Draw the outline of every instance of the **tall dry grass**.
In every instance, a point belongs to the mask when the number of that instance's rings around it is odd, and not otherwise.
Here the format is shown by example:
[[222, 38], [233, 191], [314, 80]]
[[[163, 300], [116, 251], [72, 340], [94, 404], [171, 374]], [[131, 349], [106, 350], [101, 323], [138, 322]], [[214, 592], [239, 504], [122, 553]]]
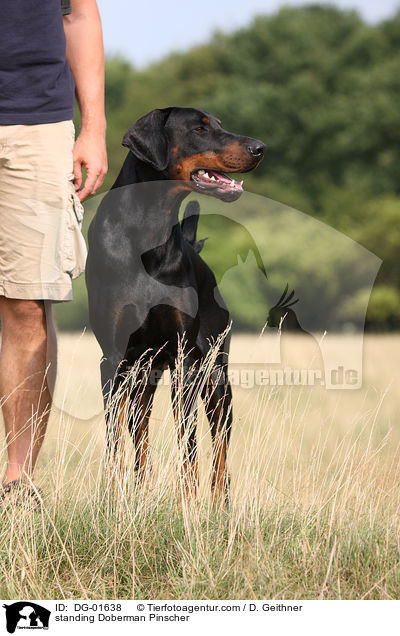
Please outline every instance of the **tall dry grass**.
[[[0, 527], [0, 597], [5, 598], [277, 598], [284, 599], [321, 598], [398, 598], [400, 590], [400, 536], [399, 411], [398, 382], [399, 336], [368, 337], [365, 344], [365, 376], [362, 390], [330, 392], [318, 387], [234, 387], [234, 424], [229, 460], [232, 481], [230, 509], [214, 506], [209, 493], [211, 450], [209, 428], [202, 407], [199, 411], [200, 492], [196, 501], [182, 500], [179, 482], [179, 455], [167, 385], [159, 388], [151, 422], [151, 451], [155, 473], [144, 488], [136, 483], [133, 467], [133, 451], [128, 439], [125, 469], [120, 479], [105, 468], [103, 422], [97, 365], [100, 353], [91, 337], [63, 336], [61, 340], [61, 369], [53, 412], [34, 482], [42, 491], [42, 506], [37, 512], [2, 504]], [[242, 337], [233, 341], [233, 353], [247, 349], [252, 338]], [[338, 346], [346, 347], [346, 337], [338, 338]]]

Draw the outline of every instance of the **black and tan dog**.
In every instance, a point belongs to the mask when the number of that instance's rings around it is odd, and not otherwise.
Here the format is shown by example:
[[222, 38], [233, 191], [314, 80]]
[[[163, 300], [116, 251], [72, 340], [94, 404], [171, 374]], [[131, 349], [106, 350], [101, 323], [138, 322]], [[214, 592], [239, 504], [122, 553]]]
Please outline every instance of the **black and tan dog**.
[[[184, 349], [180, 392], [173, 381], [172, 395], [180, 442], [184, 444], [184, 476], [186, 487], [196, 491], [197, 478], [197, 445], [193, 413], [198, 393], [203, 398], [213, 440], [212, 488], [215, 496], [227, 496], [229, 480], [226, 465], [226, 457], [232, 422], [232, 400], [227, 371], [229, 340], [226, 336], [219, 344], [218, 354], [206, 381], [200, 379], [199, 370], [210, 349], [230, 323], [229, 313], [218, 292], [214, 275], [199, 255], [200, 243], [195, 239], [199, 205], [190, 202], [181, 227], [178, 217], [180, 205], [189, 192], [207, 194], [227, 202], [236, 200], [242, 192], [242, 184], [227, 176], [226, 172], [246, 172], [255, 168], [263, 158], [265, 147], [262, 142], [224, 130], [219, 120], [205, 112], [190, 108], [171, 107], [153, 111], [141, 118], [126, 132], [123, 141], [129, 152], [114, 186], [104, 198], [89, 231], [89, 251], [86, 272], [91, 325], [103, 352], [101, 367], [103, 390], [106, 402], [117, 389], [129, 368], [139, 361], [147, 367], [147, 372], [138, 375], [129, 398], [134, 406], [128, 415], [128, 428], [134, 440], [138, 478], [143, 477], [150, 464], [148, 453], [148, 424], [155, 388], [163, 370], [169, 367], [174, 376], [180, 342]], [[107, 415], [108, 448], [117, 448], [122, 417]]]

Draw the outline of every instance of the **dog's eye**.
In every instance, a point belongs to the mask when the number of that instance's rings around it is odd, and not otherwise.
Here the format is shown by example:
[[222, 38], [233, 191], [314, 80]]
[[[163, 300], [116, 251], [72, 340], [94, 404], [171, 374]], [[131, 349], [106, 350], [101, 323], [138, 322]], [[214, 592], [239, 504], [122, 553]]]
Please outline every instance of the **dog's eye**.
[[200, 126], [196, 128], [195, 127], [194, 132], [198, 133], [202, 133], [207, 132], [206, 128], [202, 126]]

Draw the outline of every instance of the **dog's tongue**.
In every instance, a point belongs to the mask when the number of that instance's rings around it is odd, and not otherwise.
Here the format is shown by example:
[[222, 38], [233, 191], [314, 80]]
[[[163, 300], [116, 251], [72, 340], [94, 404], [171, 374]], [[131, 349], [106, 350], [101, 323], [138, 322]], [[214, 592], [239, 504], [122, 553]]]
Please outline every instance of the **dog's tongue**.
[[210, 177], [213, 176], [219, 181], [229, 184], [233, 181], [232, 179], [221, 173], [210, 170], [208, 170], [208, 173]]
[[217, 172], [212, 170], [208, 170], [208, 173], [209, 177], [213, 177], [219, 182], [225, 184], [231, 188], [229, 189], [238, 190], [243, 190], [243, 181], [239, 182], [229, 177], [222, 173]]

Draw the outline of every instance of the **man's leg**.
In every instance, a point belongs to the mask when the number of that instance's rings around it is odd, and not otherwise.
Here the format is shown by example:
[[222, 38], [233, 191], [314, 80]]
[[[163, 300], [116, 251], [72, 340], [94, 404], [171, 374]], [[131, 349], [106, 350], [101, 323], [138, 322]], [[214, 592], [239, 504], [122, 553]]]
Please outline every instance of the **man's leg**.
[[8, 464], [3, 484], [25, 476], [31, 477], [44, 437], [51, 405], [55, 379], [57, 354], [56, 347], [56, 336], [49, 302], [11, 299], [3, 296], [0, 299], [0, 310], [2, 329], [2, 345], [0, 357], [0, 392], [7, 439]]

